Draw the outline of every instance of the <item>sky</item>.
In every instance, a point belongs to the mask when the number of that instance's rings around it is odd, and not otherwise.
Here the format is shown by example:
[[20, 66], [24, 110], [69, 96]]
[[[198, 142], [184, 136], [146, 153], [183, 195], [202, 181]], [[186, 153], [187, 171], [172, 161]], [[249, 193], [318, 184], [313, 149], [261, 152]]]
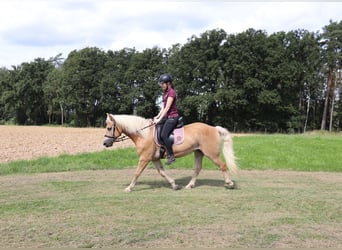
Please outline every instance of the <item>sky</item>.
[[263, 30], [270, 34], [280, 31], [288, 31], [302, 29], [314, 32], [322, 32], [322, 28], [329, 24], [330, 20], [338, 22], [342, 20], [342, 2], [316, 1], [292, 2], [272, 1], [231, 1], [227, 0], [197, 1], [136, 1], [128, 0], [124, 1], [96, 0], [1, 0], [0, 5], [0, 67], [9, 68], [13, 65], [17, 66], [24, 62], [30, 62], [37, 58], [43, 58], [48, 59], [62, 53], [62, 57], [66, 58], [71, 51], [78, 50], [88, 47], [97, 47], [105, 51], [110, 50], [116, 51], [126, 48], [134, 48], [139, 51], [157, 46], [161, 48], [169, 48], [176, 43], [185, 44], [192, 35], [199, 36], [206, 31], [216, 29], [223, 29], [229, 34], [236, 34], [251, 28]]

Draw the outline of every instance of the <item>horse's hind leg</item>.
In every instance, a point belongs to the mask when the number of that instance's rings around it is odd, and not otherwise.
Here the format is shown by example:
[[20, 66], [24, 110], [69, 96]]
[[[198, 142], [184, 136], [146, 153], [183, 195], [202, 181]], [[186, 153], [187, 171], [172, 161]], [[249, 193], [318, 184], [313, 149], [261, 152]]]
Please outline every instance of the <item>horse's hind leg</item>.
[[194, 188], [195, 186], [196, 180], [202, 168], [202, 160], [204, 155], [200, 150], [196, 150], [194, 153], [195, 159], [195, 167], [194, 172], [190, 181], [185, 188], [188, 189]]
[[229, 177], [227, 171], [227, 167], [225, 163], [221, 160], [219, 155], [215, 157], [209, 157], [213, 162], [214, 163], [219, 167], [222, 172], [226, 188], [231, 189], [237, 188], [235, 186], [235, 184]]
[[171, 185], [173, 190], [178, 190], [179, 188], [179, 186], [175, 184], [175, 180], [168, 175], [166, 173], [160, 160], [155, 160], [157, 161], [153, 161], [153, 163], [155, 166], [159, 174], [168, 181]]

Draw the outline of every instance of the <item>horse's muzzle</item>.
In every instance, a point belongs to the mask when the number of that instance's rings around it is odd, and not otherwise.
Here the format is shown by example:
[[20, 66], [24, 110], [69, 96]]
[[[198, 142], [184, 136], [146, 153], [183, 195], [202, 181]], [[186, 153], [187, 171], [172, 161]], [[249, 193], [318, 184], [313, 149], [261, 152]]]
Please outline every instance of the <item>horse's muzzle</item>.
[[114, 139], [112, 138], [106, 138], [103, 143], [103, 144], [105, 147], [109, 147], [113, 146]]

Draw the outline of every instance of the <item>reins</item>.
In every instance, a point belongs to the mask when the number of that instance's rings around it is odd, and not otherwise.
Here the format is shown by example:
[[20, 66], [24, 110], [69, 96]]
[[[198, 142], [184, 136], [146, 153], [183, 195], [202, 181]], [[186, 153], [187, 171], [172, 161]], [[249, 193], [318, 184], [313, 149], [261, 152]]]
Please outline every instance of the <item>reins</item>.
[[[127, 135], [123, 135], [116, 138], [115, 136], [111, 136], [105, 135], [105, 137], [109, 138], [114, 139], [114, 142], [120, 142], [130, 139]], [[140, 133], [139, 132], [148, 128], [156, 124], [152, 123], [138, 130], [136, 130], [136, 133]]]

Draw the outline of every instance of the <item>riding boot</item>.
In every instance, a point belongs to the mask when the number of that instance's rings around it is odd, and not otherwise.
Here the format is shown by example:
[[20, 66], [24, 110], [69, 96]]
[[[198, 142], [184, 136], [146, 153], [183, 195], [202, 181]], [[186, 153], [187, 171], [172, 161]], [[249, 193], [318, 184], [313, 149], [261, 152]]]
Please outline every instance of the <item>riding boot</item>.
[[160, 148], [160, 153], [159, 151], [160, 155], [160, 156], [158, 157], [163, 158], [165, 157], [165, 149], [162, 145]]
[[165, 164], [168, 165], [170, 165], [175, 162], [175, 159], [173, 149], [172, 147], [173, 141], [172, 142], [169, 138], [168, 140], [164, 141], [165, 145], [165, 148], [167, 152], [167, 160]]

